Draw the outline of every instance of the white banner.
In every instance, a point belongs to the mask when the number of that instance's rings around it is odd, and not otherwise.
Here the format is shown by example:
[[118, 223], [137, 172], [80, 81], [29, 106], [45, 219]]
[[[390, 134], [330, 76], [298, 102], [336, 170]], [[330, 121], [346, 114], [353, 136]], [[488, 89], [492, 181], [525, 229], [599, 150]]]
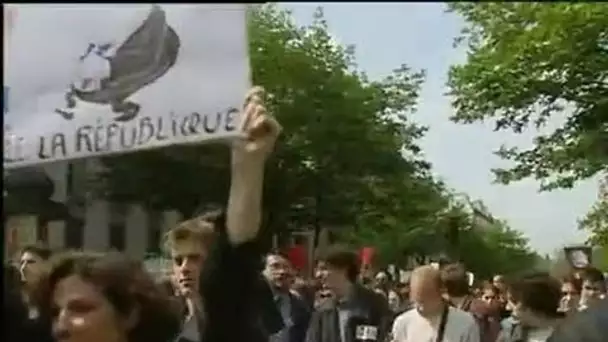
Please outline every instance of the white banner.
[[60, 160], [126, 152], [163, 146], [230, 138], [238, 135], [238, 110], [249, 87], [249, 68], [245, 5], [233, 4], [199, 4], [177, 5], [134, 4], [82, 5], [38, 4], [34, 5], [9, 5], [9, 12], [4, 11], [5, 23], [4, 104], [4, 167], [10, 168]]

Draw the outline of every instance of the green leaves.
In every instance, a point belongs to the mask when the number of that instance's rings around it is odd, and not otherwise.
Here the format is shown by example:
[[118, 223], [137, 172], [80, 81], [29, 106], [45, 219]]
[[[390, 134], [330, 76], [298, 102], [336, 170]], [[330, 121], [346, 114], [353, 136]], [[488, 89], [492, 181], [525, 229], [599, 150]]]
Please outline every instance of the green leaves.
[[[591, 209], [589, 213], [579, 222], [579, 227], [588, 231], [591, 235], [589, 241], [592, 245], [599, 246], [603, 246], [608, 252], [608, 199], [604, 194]], [[608, 176], [603, 179], [608, 182]]]
[[496, 130], [510, 130], [519, 133], [526, 129], [544, 127], [550, 117], [566, 116], [564, 124], [553, 132], [539, 134], [531, 149], [509, 148], [503, 147], [496, 154], [515, 163], [510, 169], [494, 170], [498, 181], [506, 184], [529, 177], [541, 180], [543, 191], [561, 187], [572, 187], [577, 180], [588, 178], [608, 168], [608, 33], [608, 7], [598, 3], [558, 3], [554, 4], [520, 3], [451, 3], [448, 8], [464, 17], [467, 25], [458, 41], [468, 45], [468, 56], [466, 64], [453, 66], [449, 74], [449, 84], [456, 114], [452, 118], [455, 122], [468, 123], [485, 120], [493, 120]]
[[[339, 233], [342, 239], [357, 246], [376, 245], [382, 259], [388, 262], [404, 262], [410, 256], [422, 257], [442, 252], [449, 248], [445, 237], [451, 223], [445, 220], [445, 213], [452, 210], [462, 228], [472, 226], [473, 218], [454, 202], [444, 184], [434, 178], [418, 144], [427, 129], [411, 121], [425, 73], [402, 65], [382, 80], [370, 81], [356, 66], [352, 46], [346, 47], [337, 44], [329, 33], [321, 10], [317, 11], [312, 25], [305, 27], [296, 26], [288, 13], [271, 4], [250, 7], [248, 15], [249, 40], [253, 83], [264, 87], [270, 95], [267, 100], [268, 109], [282, 124], [284, 132], [267, 167], [264, 210], [266, 230], [283, 236], [287, 231], [324, 227], [343, 227]], [[106, 171], [102, 176], [102, 192], [113, 200], [141, 202], [150, 206], [177, 209], [188, 215], [202, 203], [225, 204], [229, 172], [228, 154], [224, 146], [180, 146], [105, 159]], [[487, 242], [480, 232], [468, 234], [487, 254], [505, 246], [527, 254], [527, 246], [500, 238]], [[491, 260], [507, 261], [511, 254], [503, 258]]]

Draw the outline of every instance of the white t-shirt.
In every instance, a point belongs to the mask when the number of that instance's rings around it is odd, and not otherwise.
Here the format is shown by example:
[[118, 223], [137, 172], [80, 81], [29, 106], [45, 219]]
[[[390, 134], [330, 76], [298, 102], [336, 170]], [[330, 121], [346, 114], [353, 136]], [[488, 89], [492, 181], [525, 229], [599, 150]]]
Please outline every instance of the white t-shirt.
[[[441, 316], [433, 319], [428, 319], [424, 317], [415, 309], [411, 309], [397, 317], [393, 323], [392, 334], [392, 342], [436, 342]], [[478, 325], [475, 320], [469, 313], [453, 307], [449, 307], [444, 334], [442, 342], [479, 342], [480, 338], [480, 333]]]

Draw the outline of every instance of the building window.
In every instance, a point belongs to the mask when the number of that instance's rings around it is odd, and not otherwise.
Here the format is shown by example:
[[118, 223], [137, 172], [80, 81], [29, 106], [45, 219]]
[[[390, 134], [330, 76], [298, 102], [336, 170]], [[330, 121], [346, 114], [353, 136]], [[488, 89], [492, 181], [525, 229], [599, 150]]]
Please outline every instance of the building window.
[[36, 234], [37, 238], [37, 241], [44, 243], [42, 244], [47, 244], [48, 242], [48, 225], [49, 221], [45, 218], [43, 218], [39, 216], [37, 219], [37, 230]]
[[124, 222], [115, 222], [109, 225], [109, 240], [110, 248], [121, 252], [125, 250], [126, 246], [126, 226]]
[[80, 249], [83, 247], [84, 235], [84, 220], [78, 218], [70, 217], [66, 220], [65, 233], [65, 247], [72, 249]]
[[126, 248], [126, 242], [127, 238], [126, 234], [127, 224], [127, 218], [128, 214], [129, 206], [123, 203], [110, 203], [109, 206], [110, 221], [108, 226], [109, 232], [109, 247], [117, 251], [123, 252]]
[[148, 211], [148, 233], [147, 254], [161, 254], [161, 243], [163, 232], [163, 227], [162, 223], [163, 219], [162, 211], [152, 209]]

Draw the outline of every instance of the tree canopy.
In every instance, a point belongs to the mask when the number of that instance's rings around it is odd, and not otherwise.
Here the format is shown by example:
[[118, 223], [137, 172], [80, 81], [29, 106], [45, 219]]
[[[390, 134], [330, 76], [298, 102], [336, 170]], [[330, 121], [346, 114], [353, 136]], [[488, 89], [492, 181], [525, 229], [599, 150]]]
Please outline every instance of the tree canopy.
[[[444, 184], [432, 176], [429, 163], [423, 158], [418, 142], [427, 129], [411, 121], [425, 73], [402, 65], [382, 80], [369, 80], [365, 74], [357, 69], [352, 48], [336, 44], [328, 32], [327, 24], [320, 9], [316, 13], [312, 25], [304, 27], [296, 26], [288, 12], [280, 10], [276, 5], [251, 6], [248, 21], [250, 52], [253, 83], [264, 87], [268, 91], [267, 107], [283, 125], [284, 132], [267, 167], [265, 181], [264, 226], [268, 232], [281, 233], [293, 229], [329, 227], [340, 227], [340, 237], [356, 245], [376, 245], [386, 261], [397, 262], [409, 255], [428, 255], [449, 247], [444, 237], [459, 220], [466, 222], [468, 215], [454, 210], [452, 216], [444, 214], [451, 206], [452, 200]], [[187, 216], [203, 203], [224, 204], [226, 199], [229, 171], [228, 154], [223, 146], [198, 145], [194, 146], [179, 146], [104, 159], [105, 170], [100, 176], [102, 194], [116, 201], [139, 202], [149, 207], [177, 209]], [[517, 248], [527, 249], [524, 245], [511, 244]], [[512, 243], [500, 237], [503, 244]]]
[[589, 212], [581, 221], [579, 226], [589, 232], [591, 236], [589, 240], [593, 245], [602, 246], [608, 250], [608, 200], [604, 199], [599, 199]]
[[530, 177], [541, 180], [543, 189], [573, 186], [577, 180], [588, 178], [608, 169], [608, 57], [608, 7], [598, 3], [564, 3], [546, 4], [527, 2], [484, 3], [450, 3], [449, 8], [463, 17], [467, 25], [458, 41], [468, 47], [466, 64], [453, 66], [449, 73], [449, 84], [456, 112], [452, 119], [460, 123], [471, 123], [486, 120], [494, 122], [496, 130], [510, 130], [519, 133], [529, 127], [538, 128], [545, 126], [549, 120], [556, 122], [565, 117], [563, 125], [551, 132], [538, 134], [532, 148], [501, 147], [497, 154], [515, 164], [511, 168], [494, 170], [499, 182], [508, 183]]
[[[541, 190], [572, 187], [577, 181], [589, 178], [608, 170], [608, 27], [608, 7], [598, 3], [563, 3], [545, 4], [529, 2], [483, 3], [459, 3], [450, 3], [449, 8], [463, 17], [467, 25], [456, 43], [466, 44], [468, 51], [466, 63], [451, 67], [448, 81], [456, 112], [452, 120], [465, 124], [489, 120], [495, 124], [495, 130], [511, 130], [518, 133], [530, 128], [540, 129], [531, 148], [502, 147], [495, 153], [514, 164], [510, 168], [493, 170], [498, 181], [505, 184], [531, 177], [541, 181]], [[582, 227], [592, 233], [591, 242], [606, 245], [608, 233], [608, 210], [605, 202], [599, 202], [582, 222]], [[548, 123], [562, 122], [561, 126], [548, 133], [541, 133]]]

